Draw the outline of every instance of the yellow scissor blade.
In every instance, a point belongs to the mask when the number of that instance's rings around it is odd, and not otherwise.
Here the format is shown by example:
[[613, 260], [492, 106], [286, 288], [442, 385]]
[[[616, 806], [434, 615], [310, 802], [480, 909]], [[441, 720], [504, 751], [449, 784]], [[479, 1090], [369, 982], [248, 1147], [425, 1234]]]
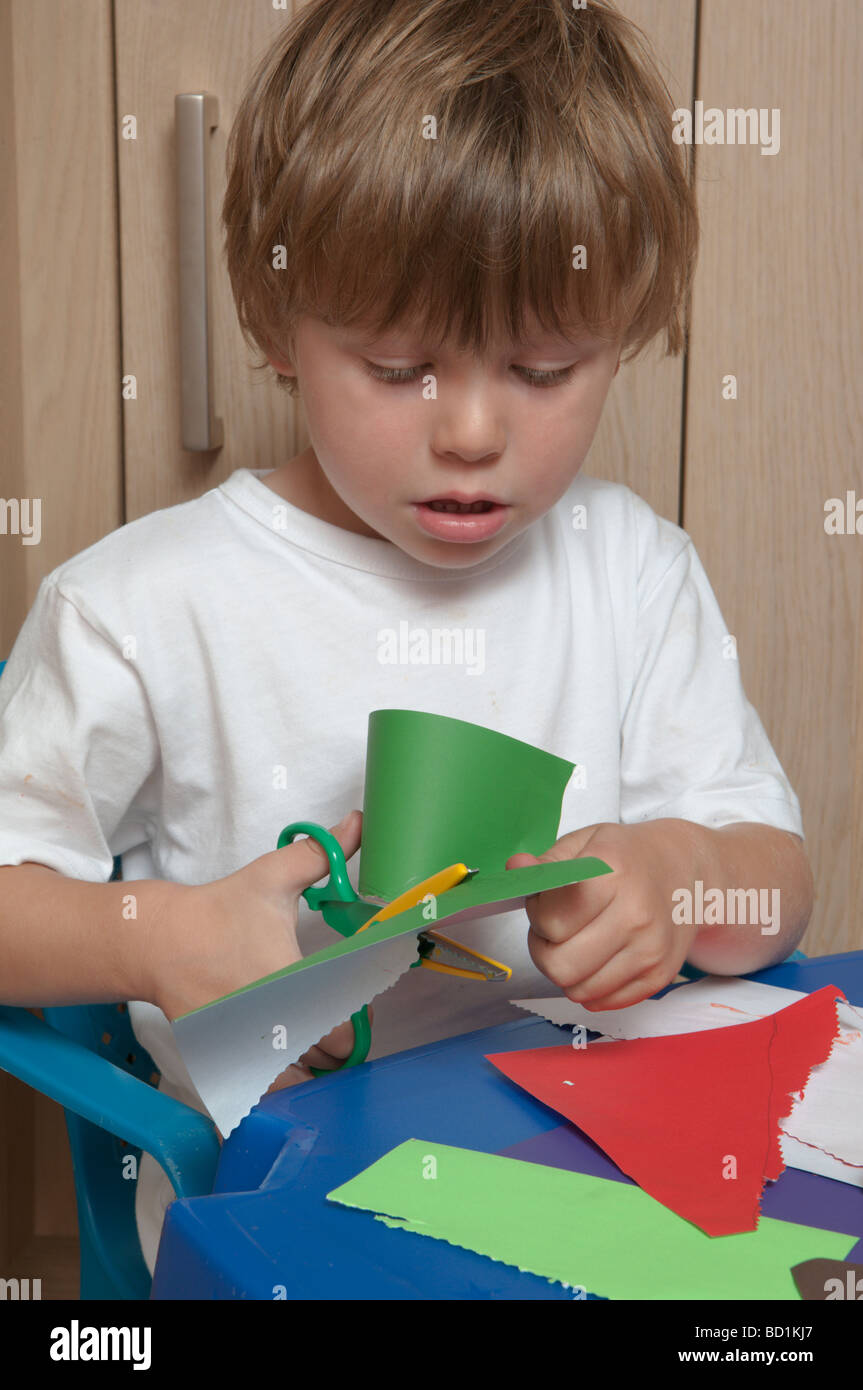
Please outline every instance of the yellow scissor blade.
[[424, 967], [464, 978], [505, 982], [511, 978], [512, 972], [510, 968], [481, 954], [434, 931], [425, 931], [420, 939], [432, 943], [433, 950], [423, 957], [420, 964]]
[[460, 862], [438, 871], [420, 883], [410, 888], [382, 908], [361, 927], [355, 935], [377, 923], [384, 921], [414, 906], [428, 894], [440, 895], [476, 872]]

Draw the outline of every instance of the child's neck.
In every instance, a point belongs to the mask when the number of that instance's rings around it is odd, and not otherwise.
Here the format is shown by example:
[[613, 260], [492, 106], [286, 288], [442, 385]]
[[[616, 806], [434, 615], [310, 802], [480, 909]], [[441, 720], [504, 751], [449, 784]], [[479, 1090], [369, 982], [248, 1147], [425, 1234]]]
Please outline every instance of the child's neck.
[[311, 445], [307, 450], [262, 479], [265, 485], [294, 506], [328, 523], [354, 533], [376, 539], [384, 539], [352, 511], [332, 487], [320, 466]]

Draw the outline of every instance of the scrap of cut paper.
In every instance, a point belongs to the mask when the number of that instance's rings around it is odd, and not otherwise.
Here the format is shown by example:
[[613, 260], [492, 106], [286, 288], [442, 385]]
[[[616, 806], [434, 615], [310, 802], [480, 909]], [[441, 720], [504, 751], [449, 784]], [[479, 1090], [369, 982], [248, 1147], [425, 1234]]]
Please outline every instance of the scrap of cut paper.
[[[813, 1066], [803, 1093], [792, 1094], [790, 1110], [779, 1122], [782, 1159], [787, 1166], [863, 1187], [863, 1009], [837, 998], [838, 1035], [827, 1059]], [[649, 999], [625, 1009], [592, 1012], [564, 997], [512, 1000], [515, 1005], [560, 1026], [597, 1031], [605, 1036], [587, 1046], [595, 1046], [607, 1039], [630, 1040], [688, 1034], [746, 1024], [768, 1017], [808, 996], [797, 991], [733, 977], [708, 976], [671, 990], [660, 999]]]
[[826, 1060], [837, 1040], [836, 986], [827, 986], [768, 1016], [741, 1025], [686, 1034], [600, 1042], [575, 1050], [568, 1044], [489, 1055], [487, 1059], [518, 1086], [571, 1121], [648, 1193], [713, 1237], [756, 1230], [765, 1182], [777, 1179], [783, 1170], [778, 1122], [791, 1109], [791, 1094], [805, 1090], [812, 1068]]
[[713, 1239], [637, 1187], [566, 1170], [413, 1138], [391, 1150], [351, 1180], [327, 1194], [328, 1200], [370, 1212], [393, 1229], [443, 1241], [570, 1287], [576, 1297], [589, 1293], [612, 1299], [675, 1300], [703, 1299], [790, 1300], [800, 1298], [791, 1269], [813, 1260], [844, 1261], [856, 1237], [764, 1217], [757, 1231]]
[[[504, 1155], [493, 1155], [410, 1139], [327, 1196], [334, 1201], [366, 1209], [393, 1228], [448, 1242], [576, 1289], [609, 1298], [789, 1299], [826, 1296], [814, 1276], [825, 1262], [847, 1271], [858, 1236], [853, 1216], [819, 1213], [823, 1226], [762, 1216], [759, 1207], [764, 1184], [781, 1176], [788, 1137], [779, 1124], [794, 1117], [798, 1131], [855, 1154], [860, 1088], [854, 1080], [863, 1016], [834, 985], [806, 994], [720, 977], [703, 980], [626, 1010], [591, 1013], [564, 999], [518, 1001], [551, 1021], [636, 1035], [601, 1038], [583, 1047], [553, 1046], [491, 1055], [487, 1058], [510, 1080], [569, 1119], [573, 1134], [589, 1135], [631, 1182]], [[855, 1104], [847, 1104], [846, 1084], [854, 1085]], [[832, 1064], [835, 1074], [828, 1086], [823, 1077]], [[717, 1014], [733, 1025], [716, 1028]]]

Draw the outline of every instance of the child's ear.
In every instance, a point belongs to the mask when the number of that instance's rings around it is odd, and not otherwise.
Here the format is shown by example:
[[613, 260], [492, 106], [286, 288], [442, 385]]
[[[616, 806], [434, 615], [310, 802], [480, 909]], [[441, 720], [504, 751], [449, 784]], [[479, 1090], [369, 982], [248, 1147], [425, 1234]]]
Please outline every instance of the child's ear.
[[296, 384], [297, 373], [295, 368], [290, 360], [284, 359], [267, 354], [267, 359], [273, 369], [278, 373], [281, 378], [291, 380]]

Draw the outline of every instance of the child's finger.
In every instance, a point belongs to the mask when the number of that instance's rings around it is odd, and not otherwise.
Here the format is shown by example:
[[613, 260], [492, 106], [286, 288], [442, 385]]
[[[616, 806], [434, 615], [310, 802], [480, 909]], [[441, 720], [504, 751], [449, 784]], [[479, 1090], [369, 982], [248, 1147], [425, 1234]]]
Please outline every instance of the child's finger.
[[537, 894], [530, 895], [525, 900], [525, 909], [534, 934], [550, 943], [558, 944], [569, 940], [582, 932], [599, 918], [613, 902], [617, 891], [617, 885], [613, 880], [613, 875], [604, 875], [597, 878], [569, 884]]
[[629, 944], [611, 957], [601, 968], [570, 986], [563, 989], [567, 997], [593, 1011], [628, 1007], [649, 997], [666, 984], [676, 971], [671, 972], [668, 961], [662, 960], [647, 965], [638, 951]]
[[355, 1041], [353, 1026], [349, 1020], [339, 1025], [318, 1042], [317, 1048], [339, 1060], [344, 1060], [349, 1056], [353, 1049]]
[[[325, 875], [329, 870], [329, 861], [323, 846], [311, 836], [304, 836], [277, 850], [271, 852], [272, 858], [278, 865], [278, 872], [285, 885], [298, 893]], [[362, 814], [357, 808], [346, 814], [339, 823], [328, 828], [340, 845], [346, 860], [350, 859], [359, 847], [361, 840]]]
[[299, 1062], [291, 1065], [282, 1072], [268, 1088], [266, 1094], [300, 1084], [306, 1081], [314, 1079], [310, 1070]]
[[[299, 1060], [307, 1066], [330, 1070], [342, 1066], [353, 1050], [355, 1042], [355, 1036], [352, 1023], [348, 1021], [333, 1030], [316, 1045], [311, 1048]], [[373, 1009], [368, 1005], [369, 1021], [373, 1019]]]
[[528, 948], [535, 965], [559, 988], [566, 991], [595, 976], [613, 960], [628, 944], [631, 934], [629, 922], [616, 905], [612, 905], [575, 934], [562, 941], [548, 938], [543, 930], [537, 930], [532, 923], [528, 936]]
[[308, 1068], [313, 1068], [325, 1070], [332, 1070], [337, 1069], [343, 1065], [346, 1057], [338, 1057], [325, 1050], [320, 1045], [314, 1045], [299, 1060], [299, 1065]]

